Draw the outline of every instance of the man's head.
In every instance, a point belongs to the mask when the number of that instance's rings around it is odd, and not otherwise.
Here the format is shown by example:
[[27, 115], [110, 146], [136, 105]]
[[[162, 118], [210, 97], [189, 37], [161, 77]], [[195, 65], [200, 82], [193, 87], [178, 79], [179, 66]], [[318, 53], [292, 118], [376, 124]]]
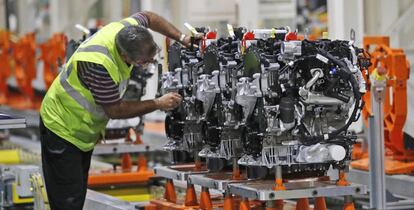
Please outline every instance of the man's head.
[[118, 50], [125, 62], [136, 65], [144, 65], [153, 62], [154, 57], [158, 51], [158, 47], [154, 41], [152, 36], [150, 32], [145, 28], [141, 26], [126, 26], [118, 32], [115, 39], [116, 45]]

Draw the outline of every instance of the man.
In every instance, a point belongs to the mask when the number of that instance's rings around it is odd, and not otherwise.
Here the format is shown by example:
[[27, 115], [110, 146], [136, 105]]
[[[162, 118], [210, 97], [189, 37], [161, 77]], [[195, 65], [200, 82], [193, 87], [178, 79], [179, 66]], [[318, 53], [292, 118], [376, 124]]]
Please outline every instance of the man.
[[160, 109], [172, 109], [179, 105], [182, 99], [178, 94], [170, 93], [154, 100], [136, 101], [121, 101], [122, 96], [125, 91], [132, 67], [136, 65], [144, 66], [152, 62], [158, 48], [146, 27], [178, 41], [186, 46], [190, 46], [190, 37], [186, 36], [165, 19], [151, 12], [141, 12], [118, 22], [114, 22], [107, 25], [90, 38], [82, 43], [77, 50], [66, 63], [63, 70], [55, 80], [43, 100], [40, 112], [40, 130], [42, 154], [42, 163], [44, 175], [50, 206], [52, 210], [62, 209], [81, 210], [85, 200], [89, 167], [93, 148], [96, 143], [102, 136], [109, 118], [114, 119], [121, 119], [139, 116]]

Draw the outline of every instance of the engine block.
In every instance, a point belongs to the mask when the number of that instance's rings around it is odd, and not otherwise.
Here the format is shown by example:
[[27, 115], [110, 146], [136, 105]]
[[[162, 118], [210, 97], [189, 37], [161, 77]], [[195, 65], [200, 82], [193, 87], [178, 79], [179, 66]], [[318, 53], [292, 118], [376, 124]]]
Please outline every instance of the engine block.
[[339, 168], [346, 167], [351, 157], [351, 151], [356, 137], [348, 131], [349, 126], [358, 119], [363, 104], [361, 98], [365, 91], [365, 80], [362, 72], [369, 65], [362, 49], [354, 46], [353, 41], [324, 39], [316, 40], [299, 40], [290, 38], [296, 34], [284, 28], [249, 30], [237, 27], [229, 37], [217, 38], [217, 33], [204, 28], [197, 28], [198, 32], [204, 35], [197, 47], [185, 48], [176, 43], [169, 47], [168, 56], [169, 71], [163, 75], [161, 92], [165, 93], [171, 91], [177, 92], [183, 96], [183, 103], [177, 108], [167, 112], [166, 129], [169, 143], [164, 147], [168, 150], [175, 150], [197, 152], [199, 156], [204, 158], [237, 159], [237, 164], [248, 167], [263, 167], [272, 168], [276, 166], [282, 166], [292, 172], [326, 170], [332, 165]]

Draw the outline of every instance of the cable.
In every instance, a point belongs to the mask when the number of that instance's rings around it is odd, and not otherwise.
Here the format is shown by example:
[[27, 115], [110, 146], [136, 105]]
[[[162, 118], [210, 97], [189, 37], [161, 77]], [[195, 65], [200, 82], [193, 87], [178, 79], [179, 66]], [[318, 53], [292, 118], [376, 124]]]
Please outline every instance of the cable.
[[341, 133], [347, 130], [351, 124], [351, 123], [355, 121], [357, 112], [361, 107], [361, 93], [359, 92], [358, 83], [350, 70], [344, 62], [336, 58], [325, 50], [319, 49], [315, 47], [318, 53], [327, 58], [339, 67], [338, 75], [343, 79], [350, 82], [352, 87], [353, 92], [355, 99], [355, 105], [351, 115], [347, 123], [342, 127], [330, 133], [321, 135], [313, 136], [306, 136], [302, 139], [302, 143], [306, 145], [315, 144], [320, 142], [324, 140], [331, 140], [336, 137]]

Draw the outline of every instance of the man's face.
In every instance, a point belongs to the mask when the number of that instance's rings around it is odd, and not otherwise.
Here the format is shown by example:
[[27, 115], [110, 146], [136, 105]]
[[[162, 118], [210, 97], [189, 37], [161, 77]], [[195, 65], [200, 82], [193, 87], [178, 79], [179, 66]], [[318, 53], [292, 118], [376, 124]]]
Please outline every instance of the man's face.
[[155, 55], [152, 56], [144, 58], [142, 58], [134, 60], [128, 57], [129, 56], [124, 56], [124, 61], [127, 63], [131, 64], [135, 66], [139, 66], [145, 69], [149, 64], [152, 64], [156, 62]]
[[128, 56], [126, 56], [125, 54], [124, 59], [126, 62], [135, 66], [139, 66], [143, 68], [144, 69], [146, 69], [149, 64], [153, 64], [156, 63], [156, 59], [155, 58], [160, 51], [161, 51], [160, 48], [159, 49], [157, 45], [157, 49], [154, 54], [147, 56], [141, 56], [141, 57], [136, 59], [132, 59]]

